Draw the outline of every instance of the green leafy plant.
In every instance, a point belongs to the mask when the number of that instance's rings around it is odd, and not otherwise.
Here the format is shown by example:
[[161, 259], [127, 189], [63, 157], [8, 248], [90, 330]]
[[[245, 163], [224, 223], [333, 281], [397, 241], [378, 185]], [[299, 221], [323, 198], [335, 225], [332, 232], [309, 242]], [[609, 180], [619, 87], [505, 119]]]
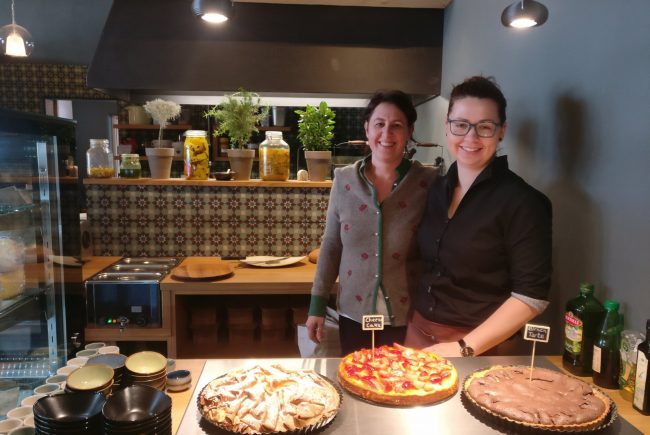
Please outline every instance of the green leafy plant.
[[218, 128], [212, 133], [216, 137], [223, 134], [227, 134], [230, 139], [230, 147], [243, 149], [250, 140], [253, 133], [258, 131], [256, 124], [268, 116], [269, 110], [269, 106], [260, 106], [260, 96], [256, 93], [247, 91], [241, 87], [237, 92], [226, 96], [226, 100], [221, 104], [215, 106], [204, 112], [204, 117], [208, 118], [211, 117], [217, 122]]
[[326, 151], [331, 149], [331, 141], [334, 135], [333, 132], [335, 124], [335, 112], [329, 107], [325, 101], [322, 101], [318, 107], [307, 105], [304, 111], [296, 109], [295, 113], [299, 115], [298, 126], [298, 138], [306, 151]]

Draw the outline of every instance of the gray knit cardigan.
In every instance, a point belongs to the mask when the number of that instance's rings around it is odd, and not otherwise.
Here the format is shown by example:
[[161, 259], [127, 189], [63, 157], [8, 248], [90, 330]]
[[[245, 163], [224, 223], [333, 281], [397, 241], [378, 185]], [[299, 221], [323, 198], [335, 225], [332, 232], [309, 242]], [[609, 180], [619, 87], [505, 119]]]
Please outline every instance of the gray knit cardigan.
[[436, 171], [415, 161], [406, 174], [380, 206], [377, 202], [375, 190], [360, 174], [361, 160], [354, 164], [336, 170], [329, 201], [326, 225], [317, 265], [317, 269], [311, 293], [310, 315], [324, 316], [329, 295], [338, 276], [339, 286], [337, 304], [338, 312], [360, 323], [363, 314], [375, 314], [377, 310], [377, 297], [384, 297], [390, 322], [394, 326], [402, 326], [406, 324], [412, 296], [418, 282], [420, 264], [416, 236], [418, 224], [424, 212], [427, 190], [436, 176]]

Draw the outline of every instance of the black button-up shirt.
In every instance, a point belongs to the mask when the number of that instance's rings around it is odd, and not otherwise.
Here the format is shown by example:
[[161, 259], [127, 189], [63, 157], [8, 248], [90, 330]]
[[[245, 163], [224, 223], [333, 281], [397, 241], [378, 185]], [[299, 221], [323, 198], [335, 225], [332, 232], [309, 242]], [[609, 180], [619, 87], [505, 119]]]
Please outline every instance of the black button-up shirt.
[[479, 175], [461, 201], [453, 217], [448, 220], [448, 210], [458, 178], [456, 162], [451, 166], [446, 176], [439, 178], [431, 187], [428, 193], [426, 210], [418, 230], [418, 244], [427, 269], [418, 287], [414, 308], [426, 318], [437, 323], [459, 326], [477, 326], [493, 313], [512, 294], [545, 301], [550, 287], [552, 235], [552, 215], [551, 204], [547, 197], [529, 185], [525, 181], [508, 169], [507, 157], [496, 157]]

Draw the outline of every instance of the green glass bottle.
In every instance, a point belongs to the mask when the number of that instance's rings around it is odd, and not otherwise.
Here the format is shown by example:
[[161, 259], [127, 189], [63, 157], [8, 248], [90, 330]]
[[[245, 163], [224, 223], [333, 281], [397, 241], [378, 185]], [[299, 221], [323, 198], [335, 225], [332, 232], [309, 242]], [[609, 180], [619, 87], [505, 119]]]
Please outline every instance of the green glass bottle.
[[591, 375], [593, 345], [603, 319], [605, 310], [602, 304], [593, 296], [594, 286], [590, 283], [581, 283], [579, 296], [567, 302], [564, 320], [564, 342], [563, 365], [566, 370], [577, 376], [587, 376]]
[[620, 335], [623, 327], [622, 316], [618, 313], [619, 303], [612, 300], [606, 300], [604, 304], [605, 310], [605, 315], [597, 338], [594, 343], [592, 365], [594, 383], [602, 388], [619, 389], [618, 379], [620, 367]]

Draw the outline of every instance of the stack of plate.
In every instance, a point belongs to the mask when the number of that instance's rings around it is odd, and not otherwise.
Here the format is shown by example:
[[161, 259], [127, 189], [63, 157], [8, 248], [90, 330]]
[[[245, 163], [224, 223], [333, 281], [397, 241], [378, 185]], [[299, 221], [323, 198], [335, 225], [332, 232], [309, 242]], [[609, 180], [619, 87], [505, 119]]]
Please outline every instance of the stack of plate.
[[127, 358], [125, 355], [119, 354], [114, 354], [101, 354], [90, 358], [86, 364], [87, 365], [105, 364], [114, 370], [113, 385], [112, 391], [115, 391], [123, 385], [123, 377], [125, 370], [125, 362]]
[[33, 406], [35, 430], [37, 434], [75, 434], [79, 433], [96, 434], [102, 433], [102, 409], [106, 400], [103, 394], [96, 392], [87, 392], [75, 394], [65, 394], [45, 397], [37, 401]]
[[143, 351], [134, 354], [126, 359], [125, 364], [124, 385], [142, 385], [152, 387], [160, 390], [164, 390], [166, 386], [166, 376], [167, 358], [157, 352]]
[[65, 391], [73, 393], [78, 392], [99, 392], [108, 397], [111, 393], [113, 384], [114, 370], [106, 364], [95, 364], [91, 365], [86, 365], [72, 372], [68, 377], [66, 383]]
[[104, 435], [135, 435], [144, 434], [171, 435], [172, 422], [171, 415], [171, 398], [164, 393], [154, 388], [140, 385], [133, 385], [116, 392], [107, 400], [102, 412], [104, 419]]

